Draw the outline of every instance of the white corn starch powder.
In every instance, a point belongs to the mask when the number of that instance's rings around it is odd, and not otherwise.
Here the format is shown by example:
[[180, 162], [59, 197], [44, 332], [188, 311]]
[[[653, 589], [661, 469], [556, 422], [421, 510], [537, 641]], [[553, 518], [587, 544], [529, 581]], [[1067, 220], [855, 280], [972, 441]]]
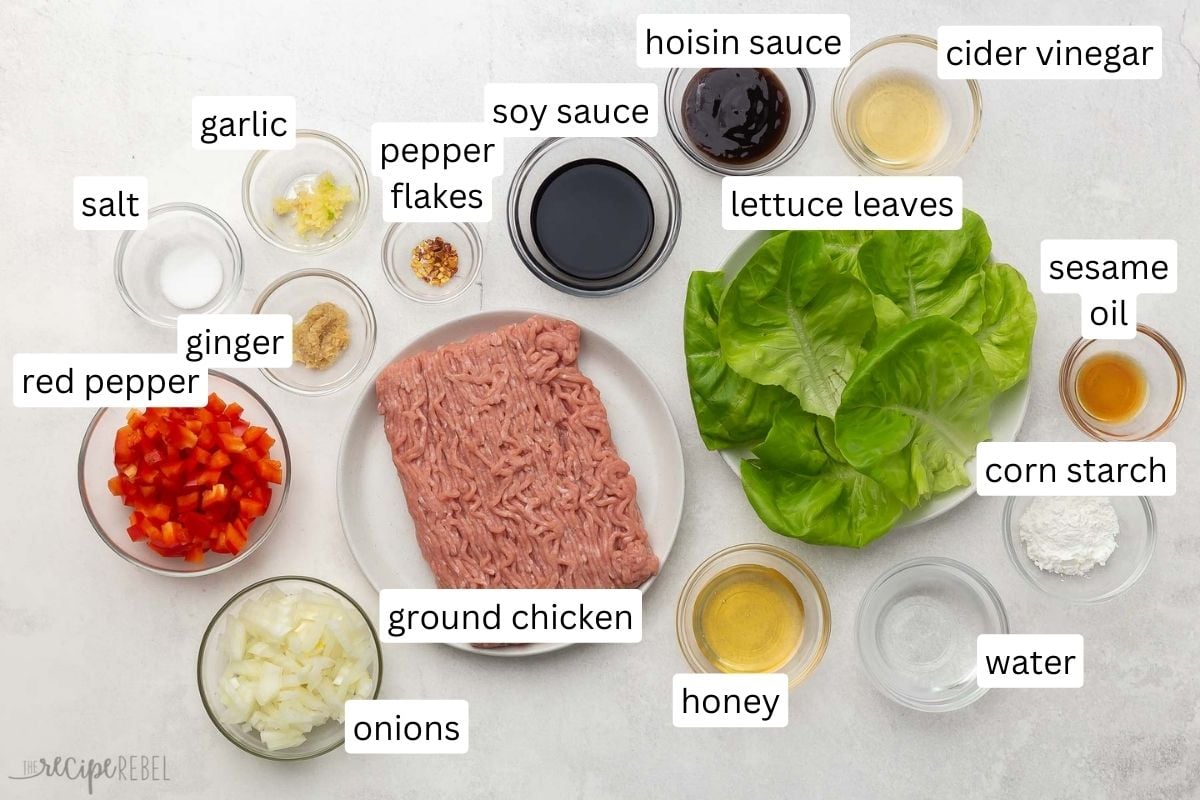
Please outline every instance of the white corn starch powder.
[[1061, 575], [1076, 576], [1086, 575], [1096, 566], [1103, 566], [1115, 550], [1119, 524], [1116, 511], [1109, 499], [1102, 497], [1038, 497], [1032, 501], [1019, 520], [1019, 536], [1025, 546], [1028, 557], [1042, 570]]

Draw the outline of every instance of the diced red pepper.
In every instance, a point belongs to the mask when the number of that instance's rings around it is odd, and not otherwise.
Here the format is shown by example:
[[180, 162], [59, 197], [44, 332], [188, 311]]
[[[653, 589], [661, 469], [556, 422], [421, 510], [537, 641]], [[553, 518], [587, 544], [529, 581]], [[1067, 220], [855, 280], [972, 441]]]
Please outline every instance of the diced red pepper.
[[255, 500], [243, 497], [239, 502], [239, 509], [243, 517], [256, 518], [263, 516], [266, 511], [266, 506], [260, 502]]
[[207, 509], [225, 501], [228, 496], [228, 488], [223, 484], [218, 483], [212, 486], [212, 488], [203, 492], [201, 503], [202, 509]]
[[132, 509], [127, 533], [133, 541], [143, 541], [162, 556], [200, 562], [207, 551], [235, 554], [244, 550], [253, 521], [267, 514], [272, 496], [270, 482], [282, 482], [282, 463], [269, 457], [276, 440], [263, 428], [242, 420], [243, 409], [236, 403], [225, 404], [215, 393], [210, 395], [206, 406], [199, 408], [158, 408], [130, 411], [114, 439], [114, 465], [118, 471], [107, 483], [109, 491]]
[[262, 459], [255, 464], [258, 476], [272, 483], [282, 483], [282, 465], [278, 460], [272, 459]]
[[154, 521], [161, 523], [166, 523], [171, 519], [172, 511], [171, 507], [163, 503], [158, 503], [145, 510], [145, 516]]

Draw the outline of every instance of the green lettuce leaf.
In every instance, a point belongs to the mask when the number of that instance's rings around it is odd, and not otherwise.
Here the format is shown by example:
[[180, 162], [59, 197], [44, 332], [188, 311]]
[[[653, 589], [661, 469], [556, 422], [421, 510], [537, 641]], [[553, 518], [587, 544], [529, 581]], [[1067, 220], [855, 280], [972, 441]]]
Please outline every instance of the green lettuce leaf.
[[832, 418], [840, 402], [842, 390], [863, 353], [862, 342], [874, 325], [871, 294], [864, 284], [834, 267], [824, 250], [822, 236], [813, 232], [791, 232], [772, 237], [755, 253], [730, 284], [721, 303], [718, 326], [721, 351], [727, 363], [741, 376], [760, 384], [781, 386], [799, 398], [805, 411]]
[[889, 300], [906, 321], [932, 315], [952, 317], [970, 333], [978, 329], [983, 318], [984, 302], [980, 272], [991, 252], [991, 241], [982, 219], [975, 213], [964, 209], [962, 229], [947, 231], [879, 231], [863, 244], [858, 252], [858, 260], [864, 280], [872, 292]]
[[863, 360], [846, 387], [835, 420], [835, 442], [849, 464], [881, 483], [911, 509], [928, 497], [970, 483], [964, 463], [973, 456], [976, 445], [990, 437], [988, 423], [991, 402], [998, 392], [997, 384], [977, 342], [958, 324], [940, 315], [916, 319], [879, 343]]
[[825, 252], [836, 269], [862, 279], [862, 274], [858, 256], [862, 245], [874, 235], [875, 231], [864, 231], [848, 230], [846, 231], [826, 231], [822, 232], [823, 243]]
[[793, 397], [780, 387], [758, 385], [733, 372], [722, 359], [717, 331], [718, 312], [724, 284], [723, 272], [692, 272], [688, 283], [684, 317], [684, 345], [691, 398], [701, 438], [709, 449], [719, 449], [756, 444], [763, 441], [770, 429], [775, 409]]
[[803, 412], [797, 400], [779, 409], [766, 440], [754, 450], [756, 458], [743, 460], [740, 469], [744, 490], [752, 506], [764, 524], [778, 533], [815, 544], [861, 547], [886, 533], [896, 522], [903, 510], [901, 502], [880, 484], [845, 463], [832, 441], [832, 421]]
[[1036, 306], [1022, 274], [1008, 264], [988, 264], [983, 271], [983, 293], [985, 306], [981, 325], [973, 334], [1001, 391], [1007, 390], [1025, 378], [1029, 371], [1033, 338], [1037, 320]]

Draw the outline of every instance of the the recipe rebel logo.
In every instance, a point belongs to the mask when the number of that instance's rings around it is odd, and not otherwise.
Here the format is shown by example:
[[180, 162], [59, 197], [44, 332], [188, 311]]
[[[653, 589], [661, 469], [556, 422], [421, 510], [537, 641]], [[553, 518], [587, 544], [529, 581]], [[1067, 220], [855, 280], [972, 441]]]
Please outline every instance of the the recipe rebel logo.
[[68, 756], [28, 759], [21, 762], [19, 773], [7, 775], [9, 780], [57, 779], [86, 786], [87, 794], [92, 795], [98, 783], [108, 781], [129, 783], [138, 782], [153, 782], [158, 783], [170, 781], [166, 754], [126, 754], [113, 757], [97, 758]]

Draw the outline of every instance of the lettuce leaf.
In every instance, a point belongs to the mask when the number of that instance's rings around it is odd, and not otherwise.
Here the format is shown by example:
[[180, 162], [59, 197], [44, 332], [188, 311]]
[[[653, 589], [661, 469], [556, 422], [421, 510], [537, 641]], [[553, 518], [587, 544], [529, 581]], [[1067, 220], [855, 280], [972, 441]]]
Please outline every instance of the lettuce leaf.
[[965, 467], [979, 441], [987, 439], [991, 400], [1028, 376], [1037, 312], [1023, 275], [1007, 264], [990, 264], [991, 241], [979, 215], [964, 209], [960, 231], [873, 231], [784, 232], [771, 235], [724, 289], [720, 273], [694, 273], [689, 283], [684, 328], [690, 390], [701, 436], [708, 448], [753, 447], [753, 456], [740, 464], [743, 489], [762, 521], [774, 531], [813, 543], [859, 547], [888, 532], [904, 511], [935, 495], [970, 483]]
[[1029, 372], [1033, 338], [1037, 320], [1036, 306], [1023, 275], [1009, 264], [987, 264], [983, 270], [984, 312], [980, 327], [973, 334], [1001, 392], [1007, 390], [1025, 378]]
[[833, 425], [830, 420], [804, 412], [796, 400], [779, 409], [766, 440], [753, 451], [757, 458], [743, 460], [740, 469], [744, 490], [752, 506], [764, 524], [778, 533], [815, 544], [860, 547], [885, 534], [896, 522], [903, 510], [901, 502], [880, 484], [847, 464], [833, 444]]
[[997, 384], [977, 342], [956, 322], [939, 315], [914, 320], [881, 342], [864, 359], [846, 387], [835, 420], [835, 442], [849, 464], [886, 487], [910, 509], [931, 495], [969, 484], [964, 462], [973, 457], [976, 445], [990, 437], [988, 423], [991, 402], [998, 393]]
[[724, 286], [723, 272], [692, 272], [688, 283], [684, 317], [684, 345], [691, 398], [699, 432], [704, 443], [710, 450], [757, 444], [767, 436], [776, 408], [793, 398], [780, 387], [758, 385], [734, 373], [723, 360], [717, 331], [718, 311]]
[[980, 272], [991, 252], [991, 241], [982, 219], [975, 213], [964, 209], [962, 229], [946, 231], [880, 231], [864, 243], [858, 251], [858, 260], [864, 280], [873, 293], [888, 300], [905, 320], [912, 320], [931, 315], [940, 315], [953, 318], [970, 333], [978, 329], [984, 313], [983, 287]]
[[859, 262], [859, 253], [863, 244], [874, 235], [875, 231], [866, 231], [848, 230], [846, 231], [825, 231], [821, 233], [825, 252], [836, 269], [862, 279], [862, 274]]
[[871, 295], [865, 284], [833, 266], [819, 233], [803, 231], [780, 234], [766, 241], [732, 281], [722, 300], [717, 328], [724, 360], [740, 375], [758, 384], [781, 386], [797, 397], [805, 411], [831, 418], [836, 413], [844, 386], [863, 353], [862, 342], [874, 326]]

